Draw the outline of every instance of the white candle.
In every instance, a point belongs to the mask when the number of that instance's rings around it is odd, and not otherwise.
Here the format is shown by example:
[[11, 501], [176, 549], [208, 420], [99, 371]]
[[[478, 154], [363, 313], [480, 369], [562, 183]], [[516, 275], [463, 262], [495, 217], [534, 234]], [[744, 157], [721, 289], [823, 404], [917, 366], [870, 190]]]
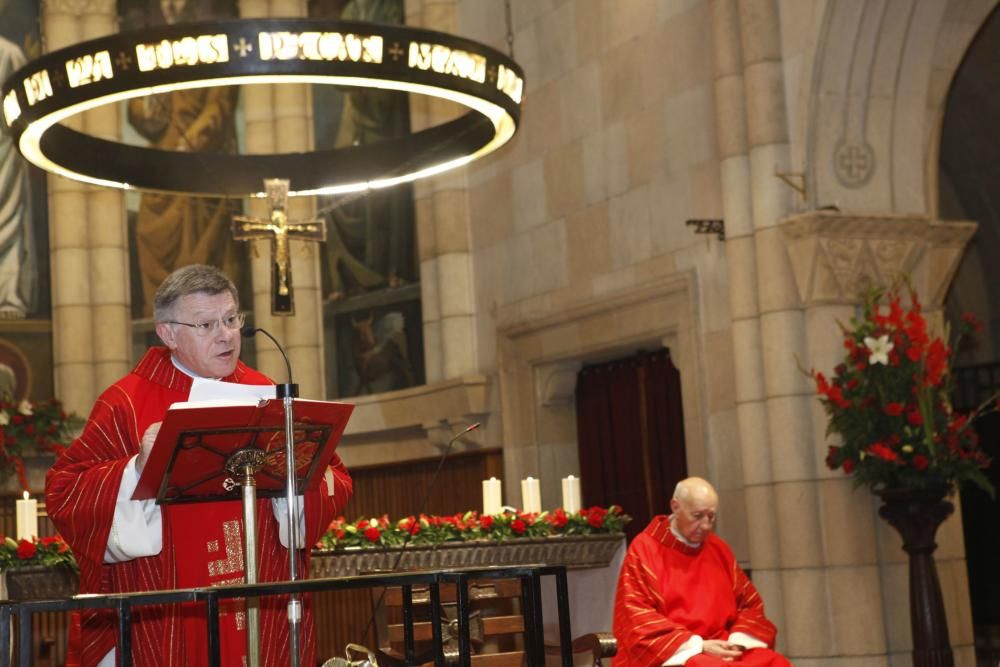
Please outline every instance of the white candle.
[[17, 538], [19, 540], [24, 539], [30, 541], [38, 535], [38, 521], [37, 500], [30, 498], [28, 491], [24, 491], [22, 500], [16, 500]]
[[483, 516], [493, 516], [501, 513], [502, 501], [502, 494], [501, 481], [492, 476], [489, 480], [483, 480], [482, 484], [483, 492]]
[[572, 475], [562, 479], [562, 499], [564, 511], [568, 514], [576, 514], [581, 508], [582, 504], [580, 486], [580, 480]]
[[529, 477], [521, 481], [522, 495], [522, 510], [527, 513], [541, 513], [540, 484], [539, 480], [529, 476]]

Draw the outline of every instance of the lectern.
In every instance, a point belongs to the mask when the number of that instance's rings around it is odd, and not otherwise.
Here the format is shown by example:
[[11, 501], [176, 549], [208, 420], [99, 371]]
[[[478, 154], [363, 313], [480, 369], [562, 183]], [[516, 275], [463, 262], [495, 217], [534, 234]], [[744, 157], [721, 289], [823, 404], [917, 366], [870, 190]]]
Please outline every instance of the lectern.
[[[154, 499], [159, 504], [211, 502], [243, 499], [245, 577], [247, 583], [257, 583], [256, 497], [287, 497], [286, 481], [287, 471], [285, 407], [281, 400], [265, 399], [250, 403], [212, 402], [175, 404], [167, 413], [133, 495], [132, 500]], [[352, 411], [353, 405], [296, 398], [293, 402], [293, 431], [295, 496], [318, 484], [331, 460]], [[250, 667], [259, 666], [259, 621], [256, 600], [247, 600], [247, 656]], [[290, 544], [290, 559], [295, 557], [294, 544]]]

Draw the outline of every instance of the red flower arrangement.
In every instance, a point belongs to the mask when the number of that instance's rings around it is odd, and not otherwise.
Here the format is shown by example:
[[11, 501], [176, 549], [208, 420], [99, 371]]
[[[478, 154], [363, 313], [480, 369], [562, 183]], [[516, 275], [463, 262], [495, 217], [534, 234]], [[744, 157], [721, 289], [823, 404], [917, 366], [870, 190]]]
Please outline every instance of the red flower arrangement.
[[0, 537], [0, 570], [32, 566], [44, 566], [48, 567], [63, 566], [77, 570], [77, 565], [71, 549], [61, 536], [35, 538], [29, 541], [24, 539], [15, 541], [12, 537]]
[[26, 400], [16, 402], [6, 395], [0, 398], [0, 480], [16, 473], [23, 489], [28, 490], [22, 457], [34, 452], [53, 452], [58, 456], [68, 446], [83, 423], [81, 419], [64, 411], [61, 402], [55, 399], [33, 402]]
[[[924, 488], [947, 485], [952, 491], [970, 481], [993, 496], [994, 490], [982, 471], [991, 463], [979, 446], [977, 433], [970, 426], [974, 418], [996, 407], [992, 398], [971, 414], [953, 412], [950, 401], [952, 349], [943, 337], [931, 337], [917, 295], [909, 289], [909, 307], [904, 306], [899, 289], [886, 292], [875, 288], [865, 297], [863, 318], [853, 318], [850, 327], [842, 326], [846, 355], [829, 380], [821, 372], [812, 371], [820, 399], [829, 417], [827, 433], [841, 435], [842, 444], [829, 447], [825, 464], [853, 476], [856, 483], [877, 490], [888, 488]], [[981, 327], [972, 315], [965, 315], [958, 325], [957, 340]]]
[[561, 507], [551, 512], [533, 513], [506, 511], [496, 515], [482, 515], [474, 511], [444, 516], [408, 516], [393, 522], [385, 515], [378, 518], [362, 518], [352, 523], [341, 516], [334, 520], [315, 547], [322, 549], [367, 548], [399, 546], [407, 542], [417, 545], [431, 545], [446, 542], [481, 540], [504, 541], [510, 539], [546, 537], [552, 535], [608, 534], [623, 532], [624, 526], [631, 518], [616, 505], [608, 508], [592, 507], [569, 515]]

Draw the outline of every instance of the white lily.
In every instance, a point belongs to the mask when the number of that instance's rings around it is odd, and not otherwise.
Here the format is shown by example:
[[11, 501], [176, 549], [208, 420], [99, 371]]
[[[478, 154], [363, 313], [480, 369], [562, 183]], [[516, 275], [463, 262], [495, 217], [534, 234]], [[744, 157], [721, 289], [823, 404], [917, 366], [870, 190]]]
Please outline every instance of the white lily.
[[19, 413], [25, 416], [29, 416], [33, 414], [32, 407], [31, 403], [27, 399], [20, 401], [17, 408]]
[[888, 334], [878, 337], [880, 338], [864, 337], [865, 346], [870, 350], [869, 363], [873, 365], [878, 364], [888, 365], [889, 360], [888, 355], [894, 346], [889, 340]]

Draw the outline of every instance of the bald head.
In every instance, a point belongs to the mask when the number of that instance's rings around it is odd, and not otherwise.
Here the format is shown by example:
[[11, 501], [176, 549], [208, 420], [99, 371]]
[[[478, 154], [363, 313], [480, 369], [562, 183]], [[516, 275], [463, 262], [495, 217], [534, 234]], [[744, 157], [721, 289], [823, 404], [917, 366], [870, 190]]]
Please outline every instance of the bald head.
[[680, 481], [676, 486], [673, 496], [673, 498], [679, 501], [696, 500], [711, 500], [712, 503], [717, 505], [718, 500], [718, 496], [713, 486], [705, 479], [698, 477], [690, 477]]
[[687, 541], [696, 544], [701, 544], [714, 528], [718, 503], [718, 495], [710, 483], [700, 477], [690, 477], [679, 482], [676, 487], [671, 502], [673, 528]]

